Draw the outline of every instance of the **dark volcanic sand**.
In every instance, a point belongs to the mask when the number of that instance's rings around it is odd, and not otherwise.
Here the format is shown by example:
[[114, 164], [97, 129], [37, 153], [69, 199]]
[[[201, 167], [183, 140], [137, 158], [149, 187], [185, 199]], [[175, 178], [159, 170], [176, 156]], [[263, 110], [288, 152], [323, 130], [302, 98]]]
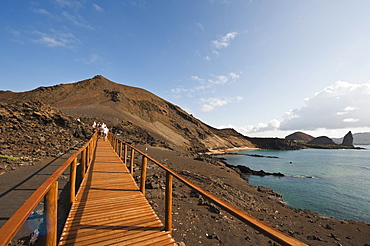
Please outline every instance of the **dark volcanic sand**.
[[[370, 227], [367, 223], [328, 218], [307, 210], [294, 209], [284, 204], [280, 196], [269, 189], [251, 186], [235, 171], [226, 167], [220, 162], [209, 163], [196, 160], [192, 157], [176, 152], [149, 146], [138, 146], [142, 150], [148, 147], [147, 153], [159, 161], [176, 171], [189, 180], [222, 199], [245, 211], [251, 215], [309, 245], [370, 245]], [[197, 195], [191, 192], [190, 189], [175, 180], [173, 208], [174, 214], [174, 228], [173, 235], [177, 242], [182, 242], [186, 245], [269, 245], [274, 244], [269, 239], [225, 212], [220, 210]], [[0, 175], [1, 190], [3, 195], [0, 199], [1, 208], [9, 207], [13, 211], [29, 194], [29, 189], [14, 188], [14, 184], [20, 184], [40, 168], [48, 164], [50, 160], [44, 164], [40, 163], [35, 167], [25, 167]], [[149, 162], [148, 169], [148, 177], [146, 194], [148, 199], [163, 221], [164, 209], [164, 195], [165, 173], [160, 169], [156, 168], [154, 164]], [[0, 211], [1, 225], [9, 216], [9, 211], [5, 213], [5, 209]], [[134, 162], [141, 163], [141, 157]], [[4, 182], [11, 179], [17, 182]], [[135, 168], [137, 175], [140, 169]], [[39, 173], [34, 178], [43, 174]], [[16, 194], [16, 198], [10, 196]]]

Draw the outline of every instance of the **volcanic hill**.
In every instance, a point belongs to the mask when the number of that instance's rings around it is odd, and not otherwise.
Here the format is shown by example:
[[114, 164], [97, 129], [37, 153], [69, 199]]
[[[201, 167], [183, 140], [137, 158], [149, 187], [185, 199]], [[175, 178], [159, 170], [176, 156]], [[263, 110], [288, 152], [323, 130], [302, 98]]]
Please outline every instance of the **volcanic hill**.
[[314, 139], [314, 137], [308, 134], [301, 132], [295, 132], [285, 137], [285, 139], [294, 140], [301, 142], [308, 142]]
[[0, 97], [4, 100], [15, 99], [25, 101], [38, 100], [57, 108], [67, 114], [92, 124], [92, 120], [100, 120], [113, 125], [124, 135], [125, 128], [139, 128], [155, 139], [159, 139], [171, 148], [180, 148], [196, 152], [200, 152], [207, 151], [211, 149], [219, 149], [239, 147], [256, 147], [246, 137], [238, 133], [232, 129], [216, 129], [203, 123], [177, 106], [143, 89], [127, 86], [113, 82], [100, 75], [98, 75], [93, 78], [74, 83], [66, 84], [61, 84], [49, 87], [40, 87], [31, 91], [16, 93], [9, 91], [0, 91]]

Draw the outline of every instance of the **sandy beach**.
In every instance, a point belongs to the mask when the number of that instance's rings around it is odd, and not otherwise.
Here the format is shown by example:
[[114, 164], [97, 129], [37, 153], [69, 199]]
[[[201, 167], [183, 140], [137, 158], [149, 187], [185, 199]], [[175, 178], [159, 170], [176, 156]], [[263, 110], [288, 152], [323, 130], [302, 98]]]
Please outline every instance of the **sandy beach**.
[[234, 147], [236, 148], [220, 149], [212, 149], [208, 152], [207, 152], [203, 154], [213, 155], [217, 154], [217, 155], [231, 152], [244, 151], [259, 150], [259, 148], [243, 147]]

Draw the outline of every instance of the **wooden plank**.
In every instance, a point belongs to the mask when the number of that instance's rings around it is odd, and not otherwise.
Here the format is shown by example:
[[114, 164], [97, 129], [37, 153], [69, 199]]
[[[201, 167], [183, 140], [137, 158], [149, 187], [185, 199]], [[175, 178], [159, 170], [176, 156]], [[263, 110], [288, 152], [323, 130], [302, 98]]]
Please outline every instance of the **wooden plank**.
[[96, 156], [88, 171], [74, 202], [71, 209], [60, 239], [59, 245], [127, 245], [175, 245], [175, 241], [167, 231], [163, 231], [164, 226], [149, 204], [139, 189], [126, 167], [110, 145], [108, 141], [104, 141], [99, 138], [97, 145]]

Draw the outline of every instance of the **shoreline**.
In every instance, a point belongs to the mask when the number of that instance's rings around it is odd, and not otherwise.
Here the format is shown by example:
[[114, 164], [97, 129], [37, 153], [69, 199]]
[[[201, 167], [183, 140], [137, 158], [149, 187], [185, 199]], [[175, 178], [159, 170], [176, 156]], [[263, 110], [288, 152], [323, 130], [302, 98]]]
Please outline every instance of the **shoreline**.
[[230, 152], [245, 151], [260, 150], [260, 148], [243, 147], [233, 147], [235, 148], [221, 149], [212, 149], [208, 152], [203, 153], [203, 154], [214, 155], [218, 155], [228, 153]]

